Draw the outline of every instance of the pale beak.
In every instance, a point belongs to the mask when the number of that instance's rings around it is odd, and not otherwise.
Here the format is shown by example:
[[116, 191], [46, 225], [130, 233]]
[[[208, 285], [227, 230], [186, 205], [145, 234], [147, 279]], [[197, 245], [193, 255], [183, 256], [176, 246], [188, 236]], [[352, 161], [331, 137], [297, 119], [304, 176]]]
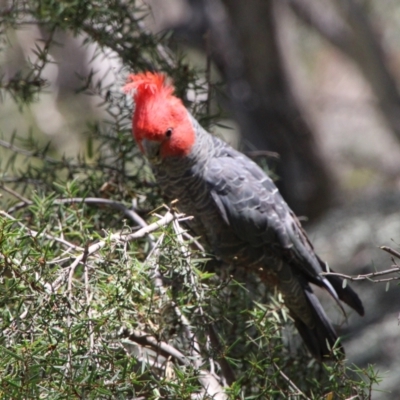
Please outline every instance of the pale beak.
[[145, 155], [149, 160], [151, 163], [156, 164], [161, 163], [160, 152], [161, 143], [157, 141], [142, 139], [141, 144]]

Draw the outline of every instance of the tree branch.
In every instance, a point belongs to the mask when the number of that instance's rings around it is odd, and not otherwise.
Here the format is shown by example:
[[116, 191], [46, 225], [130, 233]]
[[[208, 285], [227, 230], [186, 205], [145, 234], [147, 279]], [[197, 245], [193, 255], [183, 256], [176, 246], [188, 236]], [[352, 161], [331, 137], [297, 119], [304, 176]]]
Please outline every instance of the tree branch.
[[192, 367], [198, 371], [199, 375], [199, 381], [207, 395], [217, 400], [225, 400], [229, 398], [224, 392], [222, 387], [214, 376], [210, 372], [198, 369], [185, 355], [175, 348], [167, 343], [158, 340], [154, 337], [142, 332], [135, 331], [131, 332], [125, 332], [125, 336], [130, 340], [143, 346], [148, 346], [156, 350], [160, 354], [167, 358], [171, 357], [181, 365]]
[[394, 273], [400, 273], [400, 266], [393, 266], [392, 268], [387, 270], [374, 272], [366, 274], [362, 274], [355, 276], [348, 275], [339, 273], [329, 272], [324, 272], [319, 275], [328, 276], [337, 276], [347, 280], [353, 281], [357, 281], [368, 280], [374, 283], [387, 282], [389, 281], [400, 280], [400, 275], [388, 278], [380, 279], [373, 279], [374, 277], [388, 275]]

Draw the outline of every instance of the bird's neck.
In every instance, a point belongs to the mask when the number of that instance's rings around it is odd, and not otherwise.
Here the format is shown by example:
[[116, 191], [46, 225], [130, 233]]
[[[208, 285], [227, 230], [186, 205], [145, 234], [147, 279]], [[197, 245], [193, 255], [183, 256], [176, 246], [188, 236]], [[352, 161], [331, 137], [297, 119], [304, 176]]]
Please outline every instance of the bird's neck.
[[199, 173], [206, 168], [206, 164], [214, 152], [214, 142], [212, 136], [189, 114], [195, 132], [196, 138], [193, 146], [189, 154], [184, 157], [166, 157], [162, 163], [154, 167], [155, 172], [167, 172], [169, 176], [177, 176], [186, 174], [190, 171], [193, 173]]

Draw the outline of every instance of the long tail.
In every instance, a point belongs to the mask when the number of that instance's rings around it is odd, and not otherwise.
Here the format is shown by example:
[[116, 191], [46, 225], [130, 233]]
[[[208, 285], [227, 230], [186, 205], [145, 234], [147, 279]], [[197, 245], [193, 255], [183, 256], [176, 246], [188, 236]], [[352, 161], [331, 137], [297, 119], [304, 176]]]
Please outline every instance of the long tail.
[[354, 309], [359, 315], [364, 316], [364, 308], [360, 299], [356, 292], [354, 292], [352, 288], [348, 285], [343, 289], [343, 280], [340, 276], [328, 275], [326, 277], [332, 286], [335, 290], [340, 300], [341, 300], [348, 305]]
[[[344, 355], [344, 350], [341, 345], [337, 343], [338, 337], [330, 321], [324, 311], [318, 299], [313, 292], [308, 281], [309, 277], [304, 276], [295, 272], [290, 265], [282, 262], [276, 270], [276, 284], [283, 295], [287, 306], [298, 330], [301, 336], [312, 355], [318, 360], [322, 361], [334, 358], [332, 350], [334, 346]], [[330, 294], [335, 297], [336, 302], [338, 298], [357, 311], [360, 315], [364, 315], [364, 308], [358, 296], [348, 285], [344, 288], [342, 284], [343, 280], [339, 277], [334, 275], [327, 275], [326, 279], [312, 281], [317, 285], [327, 288]], [[261, 276], [268, 283], [267, 274], [265, 277]], [[326, 264], [321, 265], [327, 270]]]
[[308, 304], [308, 313], [311, 314], [311, 321], [306, 322], [292, 311], [291, 312], [296, 327], [308, 349], [315, 358], [320, 361], [325, 361], [333, 358], [333, 354], [332, 350], [335, 344], [337, 344], [335, 348], [344, 354], [344, 350], [341, 344], [337, 342], [338, 337], [334, 329], [324, 311], [318, 299], [312, 291], [308, 284], [304, 291], [305, 299]]
[[322, 361], [334, 358], [332, 350], [334, 346], [344, 354], [344, 351], [340, 344], [336, 344], [338, 337], [331, 323], [325, 313], [318, 299], [313, 292], [305, 277], [295, 274], [289, 266], [283, 264], [278, 275], [279, 280], [278, 287], [284, 297], [286, 306], [287, 306], [298, 330], [303, 340], [311, 353], [317, 360]]
[[[359, 315], [364, 316], [364, 308], [360, 299], [356, 292], [347, 284], [343, 289], [343, 280], [341, 277], [334, 275], [327, 275], [326, 278], [334, 289], [340, 300], [347, 304], [356, 311]], [[327, 264], [318, 257], [318, 260], [322, 268], [326, 272], [328, 272]], [[330, 272], [334, 273], [334, 271], [329, 268]]]

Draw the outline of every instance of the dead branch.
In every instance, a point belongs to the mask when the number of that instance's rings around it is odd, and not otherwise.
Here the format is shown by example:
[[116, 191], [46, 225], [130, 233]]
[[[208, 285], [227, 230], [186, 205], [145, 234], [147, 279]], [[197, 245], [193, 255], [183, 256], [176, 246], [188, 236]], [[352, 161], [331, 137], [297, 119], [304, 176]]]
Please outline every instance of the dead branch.
[[[135, 331], [127, 333], [125, 333], [125, 337], [134, 342], [143, 346], [147, 346], [152, 348], [162, 355], [167, 358], [172, 358], [178, 362], [181, 365], [195, 367], [191, 361], [191, 360], [174, 347], [165, 342], [157, 340], [155, 337], [142, 332]], [[212, 397], [213, 399], [224, 400], [228, 398], [222, 387], [214, 376], [210, 372], [203, 370], [198, 370], [199, 375], [199, 381], [207, 395]]]
[[380, 248], [386, 252], [390, 254], [395, 257], [400, 259], [400, 253], [393, 249], [389, 247], [385, 246], [381, 246]]
[[276, 369], [286, 382], [290, 385], [293, 390], [297, 392], [293, 395], [300, 396], [307, 400], [312, 400], [304, 394], [295, 384], [279, 367], [274, 361], [273, 364]]
[[387, 275], [395, 273], [400, 273], [400, 266], [392, 266], [392, 268], [382, 271], [378, 271], [366, 274], [362, 274], [354, 276], [339, 273], [331, 272], [324, 272], [320, 274], [326, 276], [332, 275], [330, 276], [337, 276], [347, 280], [353, 281], [357, 281], [368, 280], [374, 283], [389, 282], [389, 281], [400, 280], [400, 275], [382, 279], [374, 279], [374, 277]]

